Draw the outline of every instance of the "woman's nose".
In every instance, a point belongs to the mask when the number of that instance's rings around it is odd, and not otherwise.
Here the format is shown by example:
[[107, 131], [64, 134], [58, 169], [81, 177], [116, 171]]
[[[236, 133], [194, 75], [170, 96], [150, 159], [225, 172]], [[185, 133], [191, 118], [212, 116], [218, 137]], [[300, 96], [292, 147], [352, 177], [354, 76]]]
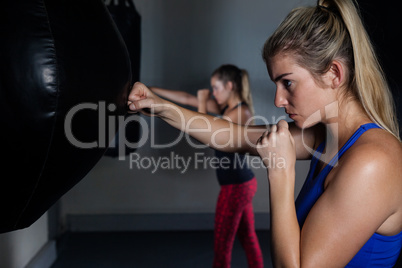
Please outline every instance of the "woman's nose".
[[277, 88], [276, 92], [275, 97], [274, 103], [276, 107], [281, 108], [281, 107], [285, 107], [287, 103], [286, 93], [285, 91]]

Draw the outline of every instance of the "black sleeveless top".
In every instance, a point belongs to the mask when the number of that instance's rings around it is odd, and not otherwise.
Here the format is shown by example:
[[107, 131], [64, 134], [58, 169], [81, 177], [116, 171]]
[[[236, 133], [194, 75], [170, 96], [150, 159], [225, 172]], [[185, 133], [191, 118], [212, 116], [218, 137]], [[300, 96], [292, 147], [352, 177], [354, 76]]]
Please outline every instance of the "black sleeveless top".
[[[219, 184], [221, 185], [238, 184], [246, 182], [254, 178], [255, 176], [253, 172], [250, 168], [248, 164], [246, 156], [238, 153], [231, 153], [215, 150], [215, 155], [219, 160], [219, 164], [217, 165], [216, 172]], [[233, 110], [242, 105], [247, 105], [246, 103], [240, 102], [231, 110]], [[226, 110], [227, 110], [228, 106], [226, 106], [221, 112], [222, 116]]]

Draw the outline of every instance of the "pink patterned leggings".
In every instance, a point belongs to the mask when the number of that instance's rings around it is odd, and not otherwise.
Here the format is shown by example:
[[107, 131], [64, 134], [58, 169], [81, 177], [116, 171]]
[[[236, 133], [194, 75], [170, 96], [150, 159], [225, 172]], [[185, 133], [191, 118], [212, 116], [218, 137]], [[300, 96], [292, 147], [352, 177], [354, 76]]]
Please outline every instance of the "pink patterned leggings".
[[257, 182], [255, 177], [254, 179], [241, 184], [222, 185], [219, 195], [216, 209], [215, 218], [214, 243], [214, 255], [213, 268], [229, 268], [231, 263], [231, 258], [233, 245], [236, 233], [237, 233], [240, 242], [245, 251], [249, 268], [258, 268], [263, 267], [263, 258], [258, 239], [255, 231], [254, 220], [254, 214], [252, 205], [252, 201], [257, 189]]

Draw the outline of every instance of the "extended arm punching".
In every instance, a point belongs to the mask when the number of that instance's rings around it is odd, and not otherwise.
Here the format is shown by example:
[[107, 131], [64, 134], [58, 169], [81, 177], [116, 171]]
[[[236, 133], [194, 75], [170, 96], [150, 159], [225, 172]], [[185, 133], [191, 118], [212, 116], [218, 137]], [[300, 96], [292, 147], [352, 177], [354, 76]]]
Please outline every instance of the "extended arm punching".
[[194, 107], [198, 107], [198, 102], [197, 97], [193, 95], [184, 91], [166, 89], [158, 87], [149, 87], [150, 90], [160, 96], [169, 100], [173, 101], [182, 105], [186, 105]]
[[[253, 155], [258, 155], [256, 145], [258, 140], [265, 131], [269, 130], [270, 126], [244, 126], [222, 119], [209, 115], [200, 113], [183, 108], [159, 97], [155, 94], [142, 83], [136, 82], [129, 96], [128, 106], [130, 110], [134, 112], [143, 112], [150, 109], [151, 115], [160, 117], [174, 127], [187, 133], [201, 142], [215, 149], [230, 152], [249, 153]], [[310, 152], [307, 148], [313, 148], [315, 145], [315, 135], [317, 132], [315, 128], [302, 131], [294, 125], [290, 124], [289, 129], [295, 141], [296, 147], [296, 157], [299, 159], [306, 159], [310, 158]]]
[[[191, 107], [199, 108], [199, 102], [198, 97], [187, 92], [178, 90], [173, 90], [156, 87], [150, 87], [149, 89], [153, 92], [162, 97], [168, 100], [173, 101], [182, 105], [193, 106]], [[205, 103], [205, 107], [202, 109], [205, 109], [205, 113], [209, 112], [217, 114], [219, 113], [219, 107], [215, 100], [211, 99], [208, 94], [207, 100], [206, 98]], [[207, 89], [201, 89], [203, 90], [198, 90], [201, 91], [210, 91]]]

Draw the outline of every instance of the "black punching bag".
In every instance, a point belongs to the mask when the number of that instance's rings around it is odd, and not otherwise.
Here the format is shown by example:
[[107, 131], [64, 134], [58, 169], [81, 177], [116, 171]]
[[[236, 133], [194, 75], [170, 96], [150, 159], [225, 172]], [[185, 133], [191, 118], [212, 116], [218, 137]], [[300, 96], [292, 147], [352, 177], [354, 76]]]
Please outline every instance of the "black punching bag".
[[109, 125], [113, 117], [125, 115], [127, 96], [131, 81], [130, 60], [124, 43], [102, 0], [5, 0], [1, 2], [0, 35], [0, 118], [2, 150], [2, 175], [0, 181], [0, 232], [6, 232], [27, 227], [37, 220], [54, 203], [85, 176], [103, 155], [109, 142], [115, 135], [115, 120]]
[[[105, 3], [126, 45], [130, 57], [132, 76], [132, 81], [135, 82], [140, 80], [140, 64], [141, 42], [141, 17], [135, 7], [133, 0], [104, 0]], [[132, 144], [137, 144], [140, 138], [140, 125], [138, 118], [134, 118], [132, 114], [127, 116], [131, 117], [125, 121], [125, 125], [121, 127], [121, 132], [116, 135], [114, 140], [110, 145], [109, 149], [105, 152], [105, 156], [117, 157], [121, 157], [125, 155], [128, 155], [136, 150], [136, 147], [131, 146], [127, 146], [127, 144], [134, 145]], [[120, 140], [122, 136], [125, 140]]]

